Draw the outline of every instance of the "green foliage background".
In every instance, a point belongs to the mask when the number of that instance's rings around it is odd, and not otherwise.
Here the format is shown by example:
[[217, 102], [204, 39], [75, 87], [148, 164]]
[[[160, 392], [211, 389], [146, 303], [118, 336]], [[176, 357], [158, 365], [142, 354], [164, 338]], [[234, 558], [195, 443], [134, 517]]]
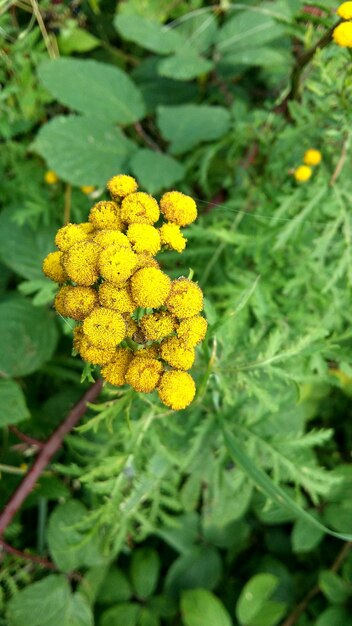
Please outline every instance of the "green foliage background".
[[[2, 199], [0, 218], [0, 345], [1, 507], [5, 504], [36, 455], [35, 447], [19, 442], [14, 425], [29, 436], [45, 441], [96, 376], [71, 354], [72, 330], [67, 320], [57, 318], [51, 306], [56, 288], [41, 273], [42, 258], [52, 249], [54, 233], [66, 220], [84, 221], [94, 200], [104, 197], [106, 179], [119, 172], [132, 173], [144, 189], [157, 196], [174, 187], [196, 198], [200, 219], [187, 229], [188, 247], [181, 257], [164, 253], [165, 268], [172, 277], [191, 270], [205, 293], [209, 331], [194, 368], [198, 392], [194, 404], [184, 412], [166, 411], [153, 393], [142, 398], [132, 391], [105, 386], [99, 399], [65, 443], [3, 536], [17, 550], [49, 558], [56, 568], [53, 572], [3, 550], [0, 578], [1, 624], [12, 626], [272, 626], [284, 624], [344, 626], [351, 624], [352, 558], [349, 552], [352, 538], [351, 397], [352, 176], [351, 171], [352, 74], [349, 51], [332, 44], [317, 49], [309, 64], [302, 68], [298, 94], [290, 93], [292, 74], [304, 52], [314, 46], [337, 21], [334, 0], [309, 3], [298, 0], [228, 2], [125, 0], [116, 5], [109, 0], [37, 4], [24, 1], [4, 4], [0, 19], [2, 51], [0, 112]], [[292, 174], [308, 148], [320, 149], [324, 158], [307, 183], [298, 185]], [[44, 182], [47, 169], [56, 171], [60, 181], [51, 186]], [[80, 190], [83, 184], [96, 187], [89, 197]], [[308, 592], [307, 601], [298, 615], [295, 608]]]

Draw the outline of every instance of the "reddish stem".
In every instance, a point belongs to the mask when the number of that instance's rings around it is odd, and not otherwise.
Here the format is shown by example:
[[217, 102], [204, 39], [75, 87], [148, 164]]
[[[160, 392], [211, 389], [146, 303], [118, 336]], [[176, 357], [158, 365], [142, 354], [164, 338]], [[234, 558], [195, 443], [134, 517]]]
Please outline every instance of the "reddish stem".
[[[1, 539], [0, 540], [0, 548], [5, 552], [13, 555], [21, 559], [28, 561], [45, 568], [54, 571], [60, 571], [58, 567], [54, 563], [47, 559], [42, 557], [25, 552], [19, 550], [11, 546]], [[82, 576], [76, 572], [72, 572], [68, 574], [69, 579], [76, 580], [79, 582], [82, 580]]]
[[96, 399], [100, 392], [102, 387], [102, 380], [98, 379], [88, 390], [70, 412], [66, 418], [43, 445], [36, 460], [11, 497], [0, 516], [0, 537], [8, 526], [26, 498], [34, 487], [39, 477], [49, 463], [51, 459], [60, 447], [66, 434], [72, 430], [86, 411], [87, 407], [87, 403], [92, 402]]
[[38, 448], [42, 448], [44, 444], [44, 443], [23, 433], [14, 426], [9, 426], [9, 430], [21, 440], [29, 445], [34, 446]]

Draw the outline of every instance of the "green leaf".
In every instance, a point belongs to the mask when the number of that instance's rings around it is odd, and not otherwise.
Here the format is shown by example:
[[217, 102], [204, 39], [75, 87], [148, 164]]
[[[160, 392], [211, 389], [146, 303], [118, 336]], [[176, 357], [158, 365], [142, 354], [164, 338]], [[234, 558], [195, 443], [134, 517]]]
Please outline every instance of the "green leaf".
[[65, 55], [69, 55], [73, 52], [87, 52], [94, 49], [100, 45], [100, 40], [87, 31], [78, 27], [74, 22], [73, 26], [65, 27], [60, 30], [60, 34], [58, 38], [58, 41], [60, 52]]
[[333, 604], [342, 604], [346, 602], [352, 593], [352, 587], [348, 584], [334, 572], [330, 570], [325, 570], [320, 573], [319, 578], [319, 586], [321, 590], [329, 602]]
[[181, 610], [182, 616], [185, 626], [232, 626], [232, 621], [227, 611], [220, 600], [212, 593], [204, 589], [196, 589], [183, 592], [181, 598]]
[[57, 575], [51, 575], [38, 582], [35, 582], [17, 593], [8, 603], [7, 612], [8, 626], [93, 626], [93, 616], [90, 608], [84, 597], [79, 593], [72, 594], [67, 578]]
[[170, 151], [174, 154], [179, 154], [187, 151], [202, 142], [218, 139], [228, 131], [230, 124], [230, 113], [224, 108], [219, 106], [197, 105], [191, 104], [187, 105], [159, 107], [157, 118], [158, 126], [164, 138], [171, 142]]
[[130, 599], [132, 595], [132, 590], [131, 585], [123, 572], [118, 567], [112, 567], [109, 571], [102, 584], [97, 600], [99, 603], [106, 604], [111, 604], [119, 602], [124, 602]]
[[187, 45], [199, 52], [205, 52], [215, 41], [218, 29], [217, 23], [217, 19], [212, 12], [208, 11], [207, 13], [198, 13], [188, 14], [188, 19], [180, 23], [176, 28], [176, 32], [181, 35], [187, 41]]
[[128, 603], [118, 605], [109, 609], [102, 614], [99, 624], [99, 626], [116, 626], [120, 624], [124, 626], [136, 626], [138, 618], [140, 611], [139, 605], [135, 604], [126, 604]]
[[255, 9], [237, 12], [228, 19], [220, 30], [217, 37], [217, 49], [219, 52], [230, 51], [234, 51], [240, 48], [258, 48], [264, 44], [271, 42], [283, 36], [286, 32], [285, 27], [279, 24], [271, 16]]
[[51, 357], [56, 347], [58, 336], [54, 315], [45, 309], [33, 306], [28, 300], [17, 294], [9, 297], [0, 304], [0, 371], [6, 375], [15, 377], [27, 375], [41, 368]]
[[[309, 552], [316, 548], [324, 536], [324, 533], [321, 529], [320, 531], [314, 527], [309, 523], [300, 519], [295, 522], [293, 529], [291, 538], [293, 550], [296, 553], [300, 553]], [[312, 512], [313, 517], [316, 515]]]
[[82, 566], [91, 566], [100, 564], [103, 560], [99, 542], [96, 535], [91, 536], [87, 534], [83, 534], [77, 527], [83, 521], [87, 514], [87, 510], [83, 504], [76, 500], [72, 500], [64, 504], [58, 506], [50, 516], [47, 539], [50, 553], [53, 559], [60, 569], [67, 572], [71, 571]]
[[69, 58], [62, 58], [53, 60], [46, 60], [38, 67], [38, 76], [45, 88], [60, 102], [74, 110], [99, 118], [107, 122], [118, 122], [122, 124], [130, 124], [142, 118], [145, 113], [144, 104], [140, 92], [128, 75], [119, 68], [92, 60], [81, 60]]
[[131, 41], [148, 50], [161, 54], [167, 54], [176, 50], [184, 44], [184, 40], [179, 34], [155, 21], [139, 15], [117, 15], [114, 20], [114, 25], [121, 36], [127, 41]]
[[158, 73], [162, 76], [171, 78], [175, 80], [191, 80], [212, 70], [214, 66], [213, 62], [201, 56], [193, 49], [186, 46], [175, 54], [159, 62], [158, 67]]
[[249, 48], [251, 47], [237, 50], [225, 55], [224, 56], [221, 61], [221, 65], [249, 66], [266, 67], [266, 66], [271, 67], [284, 64], [288, 65], [290, 62], [290, 56], [286, 49], [276, 49], [264, 47], [258, 48]]
[[14, 424], [29, 418], [30, 414], [26, 404], [26, 399], [19, 384], [12, 380], [0, 379], [0, 427], [6, 426], [8, 424]]
[[203, 546], [195, 546], [186, 553], [175, 560], [168, 571], [165, 582], [166, 590], [171, 596], [176, 596], [184, 589], [191, 589], [201, 587], [211, 590], [215, 588], [219, 581], [221, 574], [222, 565], [218, 551], [214, 548]]
[[40, 228], [32, 228], [28, 224], [21, 226], [14, 221], [14, 212], [10, 209], [4, 209], [0, 215], [0, 246], [2, 261], [6, 265], [19, 275], [29, 280], [46, 280], [42, 272], [42, 263], [44, 258], [54, 247], [55, 228], [42, 225]]
[[131, 561], [130, 574], [133, 587], [136, 595], [140, 598], [146, 598], [153, 594], [156, 588], [158, 580], [160, 568], [160, 560], [157, 552], [151, 548], [142, 548], [133, 552]]
[[104, 121], [83, 116], [58, 116], [41, 128], [36, 139], [32, 145], [32, 149], [38, 153], [46, 160], [49, 167], [55, 171], [59, 177], [75, 185], [103, 185], [111, 176], [124, 169], [127, 158], [133, 153], [136, 147], [131, 141], [127, 139], [119, 128], [113, 128]]
[[349, 609], [342, 607], [328, 607], [324, 612], [320, 614], [316, 622], [315, 621], [315, 626], [351, 626], [351, 614]]
[[247, 626], [274, 626], [284, 613], [286, 608], [283, 604], [268, 602], [268, 601], [279, 582], [277, 577], [268, 573], [264, 573], [253, 576], [245, 585], [242, 590], [236, 605], [236, 615], [240, 623]]
[[185, 169], [183, 165], [170, 156], [147, 149], [142, 149], [134, 154], [130, 162], [132, 173], [136, 176], [142, 187], [146, 189], [151, 194], [155, 193], [168, 188], [184, 178], [185, 174]]
[[148, 608], [142, 608], [140, 613], [138, 622], [138, 626], [160, 626], [160, 621], [159, 617], [155, 614]]

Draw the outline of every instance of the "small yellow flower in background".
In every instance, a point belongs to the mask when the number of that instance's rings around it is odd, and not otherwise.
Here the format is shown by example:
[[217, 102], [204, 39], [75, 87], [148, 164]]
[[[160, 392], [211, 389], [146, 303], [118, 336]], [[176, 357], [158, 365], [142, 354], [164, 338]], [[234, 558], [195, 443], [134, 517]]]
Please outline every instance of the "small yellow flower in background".
[[322, 159], [322, 155], [320, 151], [316, 149], [310, 149], [305, 152], [303, 160], [305, 165], [312, 166], [318, 165], [321, 161]]
[[352, 47], [352, 22], [343, 22], [336, 27], [333, 32], [333, 39], [338, 46], [345, 47]]
[[86, 186], [81, 186], [80, 189], [85, 195], [89, 195], [94, 192], [95, 188], [94, 186], [90, 185], [84, 185]]
[[297, 182], [305, 182], [309, 180], [311, 178], [313, 171], [309, 166], [305, 165], [301, 165], [295, 169], [294, 172], [294, 176]]
[[346, 1], [341, 4], [338, 8], [336, 12], [338, 16], [345, 20], [349, 20], [352, 19], [352, 1]]
[[130, 176], [122, 174], [113, 177], [107, 184], [112, 199], [98, 202], [90, 209], [88, 221], [81, 224], [68, 224], [58, 230], [55, 240], [58, 250], [48, 254], [43, 263], [43, 273], [60, 286], [53, 305], [59, 314], [78, 322], [73, 331], [73, 345], [75, 352], [85, 361], [99, 367], [104, 380], [115, 386], [129, 385], [139, 393], [149, 393], [157, 389], [161, 402], [173, 410], [183, 410], [193, 401], [196, 389], [192, 377], [185, 371], [191, 368], [195, 359], [195, 348], [204, 339], [207, 329], [207, 321], [200, 314], [203, 307], [203, 293], [196, 283], [184, 277], [173, 280], [161, 269], [155, 255], [169, 249], [182, 253], [187, 242], [180, 228], [191, 224], [197, 217], [197, 205], [191, 197], [177, 191], [164, 193], [159, 204], [153, 196], [138, 190], [137, 182]]
[[51, 170], [48, 170], [44, 175], [44, 179], [47, 184], [51, 185], [55, 184], [59, 182], [59, 178], [55, 172]]

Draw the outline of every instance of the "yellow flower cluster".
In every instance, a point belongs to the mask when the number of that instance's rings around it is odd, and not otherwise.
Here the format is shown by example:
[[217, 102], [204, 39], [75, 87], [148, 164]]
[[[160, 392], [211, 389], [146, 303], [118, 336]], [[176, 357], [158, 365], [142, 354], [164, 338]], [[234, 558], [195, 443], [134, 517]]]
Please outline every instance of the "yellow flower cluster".
[[322, 159], [322, 155], [320, 151], [316, 149], [308, 149], [305, 153], [303, 159], [304, 164], [297, 167], [294, 171], [294, 176], [296, 181], [300, 183], [308, 181], [311, 177], [313, 173], [312, 166], [316, 166], [320, 163]]
[[106, 184], [112, 199], [98, 202], [90, 210], [88, 221], [80, 224], [68, 224], [58, 230], [55, 239], [57, 250], [48, 254], [43, 263], [43, 274], [61, 285], [54, 302], [54, 307], [60, 315], [71, 318], [77, 322], [73, 338], [74, 350], [87, 362], [101, 367], [101, 376], [113, 386], [131, 385], [136, 391], [147, 393], [157, 389], [161, 401], [172, 410], [182, 410], [192, 402], [196, 390], [194, 381], [188, 372], [195, 360], [195, 348], [204, 339], [207, 329], [207, 322], [201, 314], [203, 307], [203, 294], [198, 285], [185, 277], [172, 280], [160, 267], [155, 255], [168, 249], [182, 253], [187, 243], [180, 228], [190, 224], [197, 218], [197, 206], [192, 198], [178, 191], [170, 191], [164, 194], [159, 201], [146, 193], [139, 191], [136, 180], [129, 175], [116, 175]]
[[352, 48], [352, 21], [348, 21], [352, 19], [352, 1], [346, 1], [341, 4], [338, 8], [336, 12], [338, 16], [345, 20], [341, 23], [337, 25], [333, 32], [333, 39], [338, 46]]

